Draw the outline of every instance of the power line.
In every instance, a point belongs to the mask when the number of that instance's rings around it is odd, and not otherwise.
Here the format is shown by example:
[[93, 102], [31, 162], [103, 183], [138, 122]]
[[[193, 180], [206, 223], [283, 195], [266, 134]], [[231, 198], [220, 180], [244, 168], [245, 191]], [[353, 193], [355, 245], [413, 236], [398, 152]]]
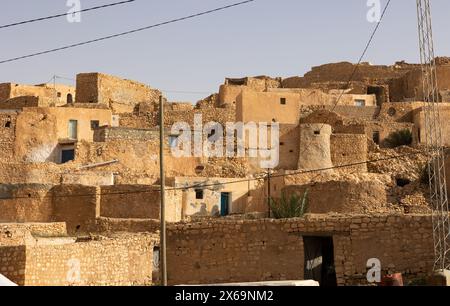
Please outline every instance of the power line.
[[[290, 173], [271, 175], [272, 178], [287, 177], [304, 174], [308, 174], [325, 171], [339, 169], [354, 167], [356, 166], [381, 162], [408, 157], [423, 155], [428, 155], [427, 152], [418, 151], [420, 152], [409, 153], [382, 158], [358, 162], [324, 168], [320, 168], [316, 169], [295, 171]], [[212, 187], [223, 186], [246, 182], [259, 181], [265, 179], [265, 176], [254, 178], [248, 178], [240, 180], [231, 181], [219, 183], [204, 184], [200, 183], [188, 186], [167, 188], [166, 191], [185, 190]], [[160, 192], [160, 189], [152, 189], [154, 190], [142, 191], [127, 191], [119, 192], [97, 193], [76, 194], [64, 195], [55, 195], [54, 198], [63, 198], [86, 197], [97, 195], [105, 195], [103, 196], [114, 195], [143, 194], [154, 192]], [[20, 197], [0, 197], [0, 200], [27, 199], [40, 198], [42, 197], [30, 196], [22, 196]]]
[[[60, 13], [62, 14], [58, 14], [34, 19], [26, 20], [0, 26], [0, 29], [8, 28], [26, 24], [31, 23], [62, 17], [69, 15], [69, 13]], [[126, 0], [128, 1], [124, 1], [98, 6], [93, 7], [72, 12], [72, 14], [76, 14], [105, 8], [126, 4], [136, 1], [137, 0]]]
[[200, 91], [188, 91], [172, 90], [167, 90], [161, 89], [162, 92], [170, 93], [174, 93], [191, 94], [211, 94], [214, 92]]
[[12, 58], [5, 60], [0, 61], [0, 64], [3, 64], [29, 58], [47, 54], [69, 49], [98, 42], [107, 40], [123, 36], [132, 34], [150, 29], [155, 28], [174, 23], [191, 19], [220, 11], [239, 6], [250, 3], [257, 0], [247, 0], [244, 1], [221, 7], [186, 16], [155, 24], [120, 33], [115, 34], [94, 39], [65, 46], [47, 50], [26, 55]]
[[[347, 82], [345, 87], [341, 92], [333, 106], [330, 112], [334, 112], [336, 108], [343, 96], [346, 90], [349, 88], [352, 81], [355, 75], [371, 44], [375, 36], [388, 9], [391, 2], [391, 0], [388, 0], [383, 10], [379, 20], [372, 33], [361, 55], [358, 60], [357, 64], [355, 66], [351, 75]], [[327, 124], [328, 120], [322, 125], [321, 130], [325, 124]]]

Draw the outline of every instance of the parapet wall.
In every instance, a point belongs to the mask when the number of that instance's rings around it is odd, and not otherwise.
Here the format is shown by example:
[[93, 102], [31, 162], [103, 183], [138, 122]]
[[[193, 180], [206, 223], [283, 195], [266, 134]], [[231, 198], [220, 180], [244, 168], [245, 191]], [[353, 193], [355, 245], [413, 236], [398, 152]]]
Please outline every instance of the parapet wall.
[[304, 279], [305, 254], [303, 237], [308, 236], [332, 237], [334, 245], [334, 259], [338, 285], [367, 285], [366, 275], [368, 271], [366, 267], [368, 259], [376, 258], [380, 260], [383, 274], [390, 272], [403, 272], [406, 282], [426, 276], [433, 268], [432, 216], [424, 215], [408, 215], [320, 216], [311, 215], [303, 219], [279, 220], [229, 221], [215, 221], [193, 224], [169, 225], [168, 236], [168, 270], [170, 284], [193, 284], [288, 280], [299, 280]]
[[[66, 222], [68, 233], [85, 233], [98, 231], [97, 220], [101, 217], [119, 219], [160, 219], [160, 195], [159, 188], [153, 186], [125, 185], [103, 186], [102, 187], [77, 185], [43, 185], [31, 184], [29, 185], [0, 185], [0, 222]], [[180, 190], [168, 190], [166, 194], [166, 218], [168, 222], [179, 222], [182, 217], [182, 194]]]
[[153, 259], [153, 251], [156, 240], [151, 234], [116, 234], [110, 237], [92, 236], [88, 238], [79, 239], [67, 237], [67, 233], [62, 232], [61, 223], [33, 225], [0, 224], [0, 272], [19, 285], [35, 286], [135, 286], [152, 285]]
[[104, 142], [112, 140], [127, 140], [146, 141], [150, 141], [159, 142], [159, 130], [153, 129], [154, 130], [143, 129], [139, 129], [116, 127], [100, 127], [94, 131], [94, 142]]

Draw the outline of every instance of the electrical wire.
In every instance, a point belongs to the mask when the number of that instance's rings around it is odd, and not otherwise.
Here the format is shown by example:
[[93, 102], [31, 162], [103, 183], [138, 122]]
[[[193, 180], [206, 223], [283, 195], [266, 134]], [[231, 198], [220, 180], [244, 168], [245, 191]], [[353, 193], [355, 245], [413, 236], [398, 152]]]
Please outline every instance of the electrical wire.
[[[341, 92], [333, 106], [331, 110], [333, 113], [340, 102], [347, 89], [349, 89], [351, 82], [352, 82], [355, 75], [370, 46], [372, 43], [374, 38], [389, 7], [392, 0], [388, 0], [388, 1], [385, 6], [380, 17], [380, 19], [374, 29], [367, 43], [352, 72], [348, 81], [347, 82], [345, 87]], [[327, 121], [321, 126], [320, 130], [322, 130], [325, 124], [327, 124], [328, 120], [327, 118]]]
[[[361, 165], [369, 164], [410, 157], [421, 155], [428, 155], [428, 152], [419, 151], [419, 152], [410, 153], [388, 157], [352, 163], [336, 166], [307, 170], [303, 170], [280, 174], [271, 175], [271, 178], [288, 177], [296, 175], [307, 174], [326, 171], [353, 167]], [[248, 178], [239, 180], [217, 183], [206, 184], [200, 183], [188, 186], [166, 188], [166, 191], [187, 190], [194, 189], [229, 185], [246, 182], [258, 181], [265, 180], [265, 176], [254, 178]], [[96, 195], [105, 195], [103, 196], [116, 195], [141, 194], [156, 192], [160, 192], [160, 189], [152, 189], [154, 190], [142, 191], [143, 190], [135, 191], [112, 192], [104, 193], [71, 194], [69, 195], [53, 195], [54, 198], [88, 197]], [[0, 200], [26, 199], [39, 198], [43, 198], [40, 196], [34, 196], [7, 197], [0, 197]]]
[[[0, 29], [3, 29], [17, 26], [41, 21], [63, 17], [69, 15], [69, 13], [60, 13], [62, 14], [58, 14], [34, 19], [26, 20], [9, 24], [3, 25], [0, 26]], [[93, 7], [76, 11], [70, 13], [72, 14], [76, 14], [84, 12], [92, 11], [124, 4], [128, 4], [132, 2], [135, 2], [137, 0], [126, 0], [128, 1], [124, 1], [98, 6]]]
[[90, 40], [82, 42], [72, 44], [56, 48], [29, 54], [8, 59], [0, 61], [0, 64], [8, 63], [52, 53], [77, 47], [111, 39], [132, 34], [151, 29], [178, 22], [187, 20], [221, 11], [253, 2], [257, 0], [248, 0], [228, 5], [186, 16], [147, 26], [119, 33]]

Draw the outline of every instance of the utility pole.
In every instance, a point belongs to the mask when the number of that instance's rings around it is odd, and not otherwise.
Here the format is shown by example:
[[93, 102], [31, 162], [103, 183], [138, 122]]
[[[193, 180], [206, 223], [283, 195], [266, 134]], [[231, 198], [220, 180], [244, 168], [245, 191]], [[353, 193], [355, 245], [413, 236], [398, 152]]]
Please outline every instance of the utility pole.
[[54, 97], [54, 103], [56, 107], [57, 104], [57, 97], [56, 82], [56, 75], [54, 75], [53, 77], [53, 81]]
[[164, 103], [163, 98], [161, 95], [159, 99], [160, 109], [159, 114], [160, 136], [160, 197], [161, 201], [160, 206], [160, 247], [161, 253], [160, 260], [161, 278], [161, 282], [163, 286], [167, 286], [167, 261], [166, 252], [166, 230], [165, 207], [165, 180], [164, 157], [164, 107]]
[[268, 218], [270, 218], [271, 214], [271, 171], [269, 168], [267, 173], [268, 183], [268, 203], [267, 201], [268, 207]]
[[422, 70], [424, 96], [425, 106], [424, 104], [426, 133], [426, 139], [429, 155], [428, 166], [430, 189], [430, 196], [432, 207], [432, 217], [435, 258], [434, 269], [440, 272], [450, 269], [450, 228], [449, 203], [446, 184], [445, 155], [443, 148], [441, 114], [438, 82], [437, 77], [437, 66], [435, 58], [432, 25], [431, 9], [430, 0], [417, 0], [417, 9], [419, 32], [419, 40]]

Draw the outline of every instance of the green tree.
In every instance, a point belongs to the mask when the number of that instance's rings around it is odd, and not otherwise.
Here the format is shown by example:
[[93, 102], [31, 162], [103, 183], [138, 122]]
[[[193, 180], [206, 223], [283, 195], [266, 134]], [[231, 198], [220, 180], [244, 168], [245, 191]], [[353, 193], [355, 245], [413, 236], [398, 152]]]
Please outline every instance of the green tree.
[[385, 139], [385, 143], [390, 147], [394, 148], [402, 146], [408, 146], [412, 144], [413, 140], [413, 136], [411, 131], [407, 129], [402, 130], [396, 131], [392, 133]]

